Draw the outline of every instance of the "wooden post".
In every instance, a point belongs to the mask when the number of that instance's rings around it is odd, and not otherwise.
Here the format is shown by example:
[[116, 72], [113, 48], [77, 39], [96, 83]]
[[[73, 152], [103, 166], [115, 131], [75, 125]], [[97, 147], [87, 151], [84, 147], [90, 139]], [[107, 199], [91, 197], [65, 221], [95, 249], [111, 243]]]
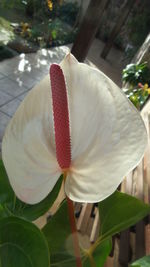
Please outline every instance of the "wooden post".
[[[120, 233], [119, 253], [119, 263], [123, 266], [128, 266], [128, 263], [131, 259], [131, 254], [130, 237], [130, 228]], [[129, 173], [126, 177], [124, 181], [122, 182], [121, 187], [121, 192], [128, 193], [126, 194], [132, 195], [133, 185], [133, 173]]]
[[[138, 259], [144, 256], [146, 251], [145, 246], [145, 224], [144, 219], [142, 220], [136, 224], [135, 229], [136, 227], [136, 238], [135, 253], [136, 259]], [[143, 159], [139, 165], [138, 165], [136, 169], [137, 169], [137, 176], [136, 187], [137, 185], [136, 192], [136, 197], [141, 200], [144, 201], [144, 196], [145, 192], [144, 187], [144, 163]]]
[[106, 6], [110, 0], [91, 0], [86, 12], [86, 13], [82, 22], [78, 33], [74, 44], [72, 49], [71, 52], [81, 63], [82, 60], [83, 62], [86, 57], [89, 49], [97, 31], [99, 27], [102, 15]]
[[127, 229], [120, 233], [120, 238], [119, 253], [119, 263], [123, 265], [124, 266], [128, 266], [129, 261], [130, 263], [131, 258], [131, 254], [130, 239], [130, 229]]
[[135, 3], [135, 0], [127, 0], [126, 4], [123, 7], [120, 12], [120, 15], [117, 21], [115, 26], [114, 27], [108, 40], [104, 47], [104, 48], [101, 54], [101, 57], [105, 59], [107, 56], [111, 48], [116, 37], [120, 31], [123, 24], [127, 18], [132, 8], [134, 3]]

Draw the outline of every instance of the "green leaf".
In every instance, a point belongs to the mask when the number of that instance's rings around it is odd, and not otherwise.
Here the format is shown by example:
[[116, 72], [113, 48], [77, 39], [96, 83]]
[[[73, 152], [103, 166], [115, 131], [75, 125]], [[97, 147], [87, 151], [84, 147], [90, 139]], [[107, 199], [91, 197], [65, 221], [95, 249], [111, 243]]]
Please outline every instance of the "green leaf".
[[137, 85], [139, 82], [145, 84], [145, 83], [149, 83], [149, 70], [147, 64], [147, 62], [145, 62], [141, 64], [131, 64], [127, 65], [125, 69], [124, 69], [122, 73], [122, 77], [123, 81], [127, 82], [135, 86], [137, 86]]
[[49, 248], [51, 255], [51, 266], [60, 267], [76, 267], [76, 260], [74, 256], [73, 246], [71, 232], [70, 224], [69, 220], [67, 203], [65, 200], [55, 215], [49, 221], [44, 227], [42, 230], [47, 240]]
[[[85, 255], [81, 249], [81, 254], [82, 266], [85, 267], [92, 267], [90, 266], [99, 267], [103, 267], [104, 264], [111, 250], [111, 242], [110, 240], [106, 240], [99, 245], [98, 245], [92, 257], [92, 254], [91, 256], [91, 260], [86, 254]], [[56, 252], [51, 254], [51, 266], [60, 267], [76, 267], [76, 259], [73, 252], [73, 249], [71, 241], [65, 246], [65, 244], [60, 250]]]
[[[54, 217], [51, 218], [47, 224], [42, 230], [47, 240], [48, 244], [51, 254], [51, 266], [60, 267], [76, 267], [76, 259], [75, 259], [73, 246], [72, 237], [69, 221], [68, 214], [67, 202], [64, 202], [60, 208], [57, 212]], [[111, 248], [111, 244], [110, 240], [106, 240], [100, 244], [99, 243], [95, 246], [95, 250], [91, 253], [90, 254], [90, 249], [88, 250], [84, 250], [84, 248], [80, 248], [81, 250], [81, 254], [82, 262], [84, 267], [90, 267], [91, 262], [91, 258], [93, 262], [94, 260], [95, 267], [102, 267], [106, 259], [110, 252]]]
[[43, 215], [52, 205], [57, 197], [58, 194], [62, 183], [63, 177], [61, 176], [53, 189], [45, 199], [39, 203], [34, 205], [30, 205], [23, 202], [16, 197], [14, 192], [10, 185], [2, 160], [0, 162], [0, 218], [5, 217], [12, 215], [14, 215], [20, 217], [25, 218], [31, 221], [35, 220], [39, 217]]
[[12, 214], [8, 207], [12, 207], [14, 206], [14, 202], [15, 196], [13, 191], [9, 183], [7, 175], [3, 164], [2, 160], [0, 160], [0, 218], [6, 217], [11, 215]]
[[7, 175], [3, 164], [2, 160], [0, 160], [0, 203], [1, 205], [6, 203], [8, 203], [6, 204], [11, 203], [14, 198], [14, 194], [12, 189], [9, 183]]
[[[71, 236], [71, 230], [69, 221], [68, 212], [67, 202], [65, 200], [62, 205], [57, 212], [49, 221], [44, 227], [42, 230], [47, 240], [51, 253], [52, 255], [53, 251], [55, 253], [62, 245], [69, 236], [70, 234]], [[54, 241], [55, 239], [55, 243]]]
[[133, 225], [150, 213], [150, 206], [137, 199], [136, 198], [126, 194], [116, 191], [116, 192], [111, 195], [111, 196], [99, 203], [99, 208], [101, 223], [101, 238], [102, 240], [111, 236]]
[[75, 259], [74, 254], [70, 254], [66, 247], [62, 246], [62, 247], [59, 251], [55, 251], [57, 252], [51, 254], [51, 267], [74, 267], [78, 266], [76, 264], [76, 257]]
[[57, 32], [58, 31], [54, 30], [51, 32], [52, 38], [52, 39], [56, 39], [57, 37]]
[[45, 237], [42, 233], [35, 225], [20, 218], [14, 217], [8, 217], [0, 220], [0, 266], [3, 267], [50, 267], [50, 259], [48, 247]]
[[146, 256], [142, 258], [137, 260], [133, 263], [129, 266], [131, 267], [149, 267], [150, 265], [150, 256]]
[[92, 256], [93, 259], [90, 260], [89, 258], [84, 262], [83, 267], [91, 267], [92, 265], [92, 261], [94, 261], [94, 262], [93, 266], [98, 267], [103, 267], [104, 264], [111, 251], [112, 247], [112, 244], [111, 239], [107, 239], [109, 240], [106, 240], [98, 245], [95, 250]]

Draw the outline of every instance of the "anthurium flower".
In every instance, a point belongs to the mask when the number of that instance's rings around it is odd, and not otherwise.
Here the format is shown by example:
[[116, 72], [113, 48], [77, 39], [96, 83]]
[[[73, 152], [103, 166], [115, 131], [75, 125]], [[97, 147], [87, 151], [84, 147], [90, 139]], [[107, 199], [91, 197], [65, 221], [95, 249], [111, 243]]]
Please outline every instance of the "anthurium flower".
[[46, 197], [53, 188], [62, 173], [66, 172], [65, 191], [68, 197], [74, 201], [85, 202], [97, 202], [104, 199], [114, 192], [126, 174], [130, 172], [138, 163], [141, 159], [147, 142], [146, 130], [140, 115], [123, 93], [108, 77], [98, 70], [79, 62], [69, 53], [59, 65], [53, 63], [50, 68], [50, 78], [47, 76], [36, 86], [29, 93], [21, 104], [8, 126], [5, 133], [2, 144], [2, 154], [4, 163], [12, 186], [17, 196], [25, 202], [33, 204], [39, 202]]

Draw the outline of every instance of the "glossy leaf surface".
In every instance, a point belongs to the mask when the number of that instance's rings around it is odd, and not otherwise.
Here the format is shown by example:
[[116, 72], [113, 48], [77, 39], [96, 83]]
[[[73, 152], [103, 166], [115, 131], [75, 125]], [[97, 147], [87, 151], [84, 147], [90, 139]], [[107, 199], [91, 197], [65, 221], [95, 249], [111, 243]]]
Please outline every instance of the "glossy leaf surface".
[[149, 267], [150, 265], [150, 256], [146, 256], [142, 258], [137, 260], [133, 263], [129, 266], [131, 267]]
[[0, 267], [41, 267], [50, 267], [50, 259], [48, 247], [46, 240], [44, 236], [40, 230], [33, 224], [22, 219], [15, 217], [8, 217], [0, 220]]
[[[112, 247], [111, 239], [107, 239], [109, 240], [106, 240], [100, 244], [98, 245], [93, 254], [91, 260], [88, 258], [83, 265], [83, 267], [89, 267], [93, 266], [97, 267], [103, 267], [104, 264], [111, 251]], [[93, 265], [92, 264], [93, 262]]]
[[150, 206], [137, 199], [136, 198], [126, 194], [117, 191], [114, 193], [109, 197], [103, 201], [99, 203], [99, 209], [101, 221], [101, 239], [105, 239], [119, 232], [124, 230], [138, 222], [148, 214], [150, 213]]

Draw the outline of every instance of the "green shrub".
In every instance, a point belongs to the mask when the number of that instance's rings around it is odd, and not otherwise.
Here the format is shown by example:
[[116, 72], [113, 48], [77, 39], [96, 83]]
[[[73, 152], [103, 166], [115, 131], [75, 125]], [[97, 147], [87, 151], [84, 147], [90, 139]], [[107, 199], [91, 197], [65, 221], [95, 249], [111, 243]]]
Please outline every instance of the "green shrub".
[[71, 3], [65, 3], [59, 6], [58, 16], [62, 19], [61, 20], [73, 26], [74, 22], [75, 24], [76, 19], [79, 9], [79, 8], [77, 3], [73, 3], [69, 2]]
[[149, 89], [150, 81], [150, 72], [147, 66], [147, 62], [140, 64], [130, 64], [126, 66], [122, 73], [122, 78], [123, 82], [127, 83], [127, 88], [123, 88], [123, 90], [127, 96], [138, 109], [142, 109], [141, 108], [147, 99], [150, 94], [150, 87]]
[[129, 83], [134, 86], [135, 86], [139, 83], [146, 83], [150, 81], [150, 73], [146, 62], [145, 62], [141, 64], [130, 64], [126, 66], [126, 67], [123, 71], [122, 80]]
[[[47, 47], [53, 46], [62, 45], [69, 43], [72, 43], [74, 41], [77, 31], [77, 29], [73, 29], [70, 27], [65, 23], [63, 23], [60, 19], [56, 19], [49, 23], [48, 33], [49, 31], [49, 38], [48, 42], [47, 43]], [[49, 42], [49, 40], [50, 40], [52, 41]]]

